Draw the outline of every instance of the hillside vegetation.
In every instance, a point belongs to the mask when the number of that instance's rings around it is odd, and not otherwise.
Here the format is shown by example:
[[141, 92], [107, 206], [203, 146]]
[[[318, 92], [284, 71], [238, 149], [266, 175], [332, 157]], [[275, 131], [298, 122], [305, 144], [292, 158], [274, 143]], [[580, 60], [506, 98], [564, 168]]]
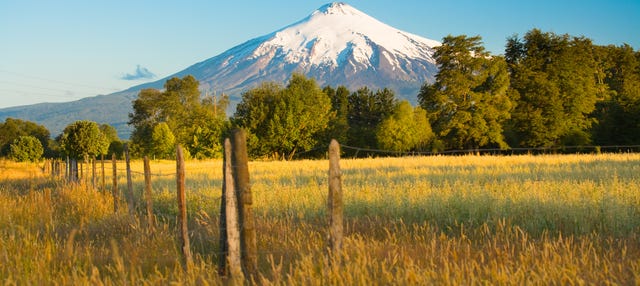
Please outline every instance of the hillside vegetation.
[[[250, 162], [250, 170], [258, 237], [259, 274], [252, 279], [263, 285], [389, 285], [564, 284], [637, 284], [640, 280], [640, 154], [606, 154], [602, 155], [488, 156], [445, 156], [342, 160], [345, 213], [344, 261], [332, 264], [325, 257], [327, 176], [328, 162], [323, 160], [286, 162]], [[187, 161], [187, 199], [191, 246], [195, 261], [193, 268], [184, 273], [180, 265], [176, 222], [175, 161], [152, 161], [153, 201], [157, 225], [153, 232], [146, 227], [141, 206], [138, 218], [130, 219], [124, 206], [114, 214], [110, 185], [110, 168], [106, 172], [107, 191], [95, 190], [88, 185], [68, 185], [43, 173], [37, 164], [0, 161], [0, 266], [0, 278], [5, 285], [152, 285], [163, 284], [222, 285], [225, 281], [217, 274], [222, 161]], [[143, 184], [142, 162], [132, 162], [134, 189], [139, 200]], [[124, 172], [119, 172], [119, 186], [126, 186]]]

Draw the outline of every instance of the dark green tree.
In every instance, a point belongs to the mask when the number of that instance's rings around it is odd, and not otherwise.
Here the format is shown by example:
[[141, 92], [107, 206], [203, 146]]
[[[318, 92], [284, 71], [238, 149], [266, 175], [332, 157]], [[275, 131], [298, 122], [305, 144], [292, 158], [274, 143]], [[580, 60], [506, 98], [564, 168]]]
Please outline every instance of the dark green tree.
[[392, 114], [395, 108], [397, 100], [394, 93], [388, 89], [379, 90], [375, 93], [366, 87], [364, 87], [349, 95], [348, 100], [349, 105], [347, 118], [349, 127], [347, 144], [355, 147], [366, 148], [378, 148], [376, 137], [376, 132], [379, 125], [385, 119]]
[[470, 37], [462, 35], [445, 37], [441, 46], [437, 47], [434, 56], [439, 67], [439, 71], [433, 84], [428, 83], [423, 86], [418, 96], [420, 104], [426, 111], [430, 122], [436, 135], [444, 144], [444, 148], [461, 149], [473, 149], [485, 147], [492, 147], [507, 148], [503, 133], [503, 124], [509, 118], [513, 104], [507, 93], [509, 80], [506, 63], [502, 57], [491, 56], [484, 48], [480, 36]]
[[594, 120], [590, 118], [601, 91], [595, 79], [598, 72], [591, 41], [582, 37], [573, 37], [551, 33], [545, 33], [535, 29], [530, 31], [521, 40], [514, 36], [507, 41], [506, 52], [510, 73], [512, 94], [518, 98], [518, 103], [513, 112], [510, 127], [512, 137], [510, 141], [519, 146], [534, 147], [547, 147], [567, 144], [574, 145], [582, 145], [590, 143], [590, 129]]
[[16, 138], [10, 146], [9, 158], [19, 162], [36, 162], [40, 160], [42, 156], [44, 151], [43, 147], [41, 143], [36, 137], [32, 136], [21, 136]]
[[93, 121], [80, 120], [68, 125], [64, 130], [60, 138], [60, 144], [64, 152], [72, 158], [83, 159], [86, 157], [95, 157], [98, 155], [107, 153], [109, 145], [109, 141], [105, 135], [100, 129], [99, 125]]
[[273, 82], [263, 82], [262, 84], [243, 93], [241, 102], [236, 106], [236, 110], [232, 119], [233, 126], [243, 128], [247, 131], [247, 140], [248, 150], [251, 156], [256, 157], [272, 156], [274, 151], [268, 145], [262, 143], [268, 139], [267, 130], [275, 111], [275, 106], [280, 99], [280, 94], [283, 87]]
[[598, 79], [607, 88], [603, 92], [602, 100], [598, 102], [594, 116], [598, 123], [593, 127], [594, 143], [600, 145], [636, 145], [640, 140], [640, 52], [636, 52], [628, 45], [618, 46], [596, 47], [598, 59], [601, 70], [601, 75]]
[[6, 118], [4, 123], [0, 123], [0, 156], [7, 156], [10, 150], [10, 146], [13, 142], [13, 141], [21, 136], [32, 136], [38, 139], [45, 150], [48, 148], [50, 136], [49, 130], [45, 127], [36, 123], [19, 119], [10, 118]]
[[331, 100], [332, 111], [335, 115], [327, 129], [326, 134], [323, 138], [323, 143], [330, 142], [331, 139], [336, 139], [337, 141], [346, 143], [348, 138], [349, 126], [348, 118], [349, 114], [349, 97], [350, 91], [344, 86], [338, 86], [337, 90], [329, 86], [325, 86], [323, 90]]
[[321, 134], [326, 131], [329, 120], [334, 116], [331, 107], [330, 99], [319, 87], [315, 81], [300, 74], [293, 74], [286, 88], [282, 88], [278, 84], [267, 83], [244, 93], [243, 98], [236, 111], [233, 121], [238, 127], [245, 128], [248, 132], [248, 145], [253, 156], [262, 157], [279, 157], [284, 156], [289, 159], [293, 158], [296, 152], [310, 150], [316, 145]]

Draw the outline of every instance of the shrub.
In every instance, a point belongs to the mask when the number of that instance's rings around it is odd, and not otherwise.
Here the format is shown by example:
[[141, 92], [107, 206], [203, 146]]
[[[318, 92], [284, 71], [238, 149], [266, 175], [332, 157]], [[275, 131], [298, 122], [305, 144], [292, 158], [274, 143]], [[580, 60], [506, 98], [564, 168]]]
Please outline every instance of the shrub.
[[41, 143], [38, 139], [33, 136], [21, 136], [16, 138], [10, 146], [10, 151], [9, 156], [10, 158], [19, 162], [34, 162], [40, 160], [43, 154], [44, 149]]

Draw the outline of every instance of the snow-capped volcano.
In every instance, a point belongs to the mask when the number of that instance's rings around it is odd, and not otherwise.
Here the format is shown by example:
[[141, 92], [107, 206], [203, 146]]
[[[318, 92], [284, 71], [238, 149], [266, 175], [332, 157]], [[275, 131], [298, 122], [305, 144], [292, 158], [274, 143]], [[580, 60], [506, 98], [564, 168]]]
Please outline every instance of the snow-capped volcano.
[[[323, 6], [302, 20], [267, 35], [250, 40], [219, 55], [194, 65], [169, 77], [191, 74], [200, 80], [202, 89], [236, 95], [265, 81], [286, 82], [293, 72], [299, 72], [316, 79], [320, 85], [344, 85], [353, 90], [366, 86], [372, 89], [388, 87], [395, 90], [399, 95], [414, 101], [420, 86], [426, 81], [432, 81], [437, 70], [433, 57], [433, 47], [440, 45], [438, 42], [396, 29], [344, 3], [332, 3]], [[161, 86], [167, 79], [161, 79], [155, 85]]]
[[[273, 50], [280, 50], [285, 55], [284, 61], [288, 63], [298, 63], [301, 67], [307, 65], [326, 65], [337, 67], [342, 64], [351, 57], [357, 62], [374, 68], [372, 58], [381, 55], [396, 67], [401, 68], [398, 64], [397, 56], [416, 58], [431, 58], [432, 47], [440, 44], [438, 42], [397, 30], [379, 21], [344, 3], [333, 3], [325, 5], [303, 20], [295, 24], [267, 36], [267, 40], [263, 43], [253, 52], [252, 56], [257, 57], [267, 55]], [[383, 47], [385, 51], [376, 51], [376, 47]]]
[[[426, 81], [432, 81], [437, 70], [433, 57], [433, 47], [438, 46], [438, 42], [395, 29], [344, 3], [332, 3], [323, 6], [302, 20], [267, 35], [250, 40], [214, 57], [193, 65], [184, 70], [154, 82], [136, 86], [124, 91], [108, 95], [92, 97], [66, 103], [46, 104], [0, 109], [0, 120], [11, 117], [34, 121], [44, 125], [54, 134], [59, 134], [65, 126], [76, 120], [90, 120], [109, 124], [116, 127], [121, 138], [128, 138], [131, 130], [127, 123], [128, 113], [132, 111], [131, 102], [143, 88], [162, 88], [167, 79], [191, 74], [198, 80], [203, 91], [223, 92], [230, 95], [233, 103], [239, 102], [241, 93], [265, 81], [286, 82], [294, 71], [315, 79], [321, 86], [328, 85], [334, 86], [343, 85], [354, 91], [364, 86], [374, 90], [387, 87], [395, 91], [397, 95], [415, 103], [420, 86]], [[234, 112], [232, 103], [230, 113]]]

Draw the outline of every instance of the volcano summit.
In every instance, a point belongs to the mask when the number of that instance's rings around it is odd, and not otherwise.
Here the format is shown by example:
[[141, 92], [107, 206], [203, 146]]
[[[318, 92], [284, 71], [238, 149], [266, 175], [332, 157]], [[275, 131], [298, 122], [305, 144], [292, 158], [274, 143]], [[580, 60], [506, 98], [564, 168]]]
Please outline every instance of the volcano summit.
[[[393, 89], [402, 97], [415, 101], [415, 97], [421, 85], [426, 81], [432, 81], [437, 70], [433, 56], [433, 47], [440, 46], [439, 42], [422, 37], [393, 28], [346, 4], [337, 2], [322, 6], [307, 17], [293, 24], [272, 33], [250, 40], [219, 55], [196, 64], [172, 76], [194, 75], [200, 81], [203, 88], [224, 92], [231, 95], [238, 95], [243, 91], [265, 81], [285, 82], [294, 71], [315, 79], [321, 85], [344, 85], [352, 90], [365, 86], [375, 89], [387, 87]], [[162, 79], [154, 85], [159, 88], [166, 79]]]

